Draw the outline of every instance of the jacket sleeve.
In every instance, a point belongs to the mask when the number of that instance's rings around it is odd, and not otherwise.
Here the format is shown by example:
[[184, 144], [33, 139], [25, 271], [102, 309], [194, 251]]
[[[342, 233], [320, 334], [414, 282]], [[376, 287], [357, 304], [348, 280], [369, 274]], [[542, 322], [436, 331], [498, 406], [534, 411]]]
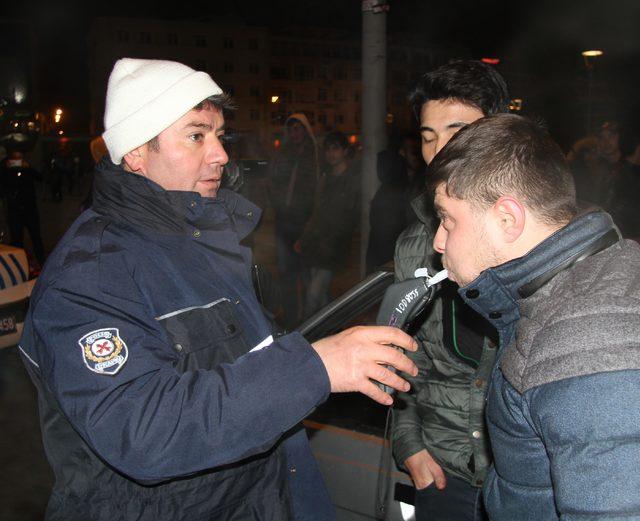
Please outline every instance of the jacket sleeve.
[[[39, 295], [22, 346], [37, 365], [44, 384], [55, 397], [68, 420], [91, 448], [108, 463], [131, 478], [143, 483], [152, 483], [237, 461], [270, 449], [284, 433], [301, 420], [329, 395], [328, 374], [314, 349], [297, 333], [284, 336], [265, 349], [247, 354], [228, 364], [221, 364], [213, 370], [176, 371], [174, 364], [177, 354], [167, 339], [166, 333], [151, 314], [141, 295], [133, 290], [125, 296], [118, 297], [85, 278], [69, 273]], [[126, 360], [115, 375], [95, 373], [80, 340], [88, 333], [105, 329], [116, 330], [126, 350]]]
[[407, 356], [418, 366], [418, 375], [414, 377], [404, 376], [411, 386], [411, 391], [407, 393], [398, 393], [396, 400], [401, 402], [400, 406], [394, 409], [395, 415], [392, 436], [393, 450], [398, 466], [403, 467], [406, 459], [423, 449], [427, 449], [422, 436], [422, 422], [417, 409], [417, 398], [420, 391], [426, 384], [432, 363], [419, 342], [418, 352], [406, 352]]
[[563, 521], [591, 520], [640, 519], [640, 497], [637, 492], [640, 488], [640, 417], [636, 406], [640, 401], [640, 370], [622, 370], [570, 378], [537, 387], [525, 394], [525, 402], [529, 409], [530, 419], [544, 443], [550, 460], [550, 471], [558, 513]]

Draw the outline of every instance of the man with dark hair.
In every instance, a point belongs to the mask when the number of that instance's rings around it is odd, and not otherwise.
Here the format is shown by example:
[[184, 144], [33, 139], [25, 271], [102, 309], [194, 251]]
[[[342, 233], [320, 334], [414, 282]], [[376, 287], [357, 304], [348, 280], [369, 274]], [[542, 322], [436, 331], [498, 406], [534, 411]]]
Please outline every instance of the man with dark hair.
[[[495, 330], [461, 300], [453, 283], [445, 282], [415, 334], [420, 346], [417, 352], [409, 355], [419, 367], [419, 375], [412, 380], [412, 393], [399, 395], [406, 403], [406, 407], [397, 409], [393, 437], [393, 444], [396, 461], [409, 471], [416, 487], [416, 516], [419, 521], [477, 521], [485, 518], [482, 506], [481, 489], [490, 461], [490, 453], [484, 420], [484, 397], [486, 385], [495, 355]], [[410, 98], [420, 125], [423, 158], [428, 165], [458, 130], [484, 116], [507, 111], [508, 97], [505, 82], [493, 67], [478, 61], [455, 61], [428, 73], [421, 79]], [[425, 192], [413, 201], [412, 206], [419, 219], [405, 230], [396, 242], [395, 267], [397, 280], [412, 278], [417, 268], [428, 267], [433, 271], [441, 268], [431, 245], [437, 225], [430, 195]]]
[[578, 214], [573, 181], [562, 151], [539, 126], [519, 116], [502, 114], [480, 119], [458, 133], [432, 163], [431, 177], [440, 224], [433, 242], [451, 279], [460, 286], [459, 295], [500, 332], [499, 350], [487, 396], [487, 422], [495, 461], [484, 486], [485, 504], [492, 521], [531, 521], [562, 519], [640, 519], [639, 477], [640, 455], [640, 417], [635, 406], [640, 398], [640, 247], [632, 241], [622, 240], [609, 215], [599, 210]]
[[136, 519], [141, 521], [226, 519], [333, 520], [333, 509], [299, 422], [333, 392], [361, 391], [383, 404], [392, 402], [369, 378], [406, 390], [409, 384], [380, 364], [390, 364], [414, 374], [414, 364], [386, 343], [415, 349], [412, 339], [394, 328], [353, 328], [310, 345], [298, 332], [275, 338], [251, 285], [250, 250], [239, 243], [258, 224], [259, 209], [240, 196], [219, 186], [228, 157], [222, 145], [227, 98], [209, 75], [172, 61], [123, 58], [117, 61], [108, 82], [104, 138], [109, 154], [96, 166], [93, 205], [74, 222], [52, 254], [34, 290], [19, 349], [38, 392], [45, 451], [57, 477], [47, 511], [47, 519], [90, 520]]

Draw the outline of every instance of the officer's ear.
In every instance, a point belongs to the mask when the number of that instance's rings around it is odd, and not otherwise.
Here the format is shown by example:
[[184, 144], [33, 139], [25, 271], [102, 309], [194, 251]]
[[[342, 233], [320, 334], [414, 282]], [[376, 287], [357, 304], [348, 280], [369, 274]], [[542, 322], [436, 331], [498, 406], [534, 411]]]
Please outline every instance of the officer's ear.
[[148, 152], [146, 143], [145, 144], [129, 152], [123, 156], [123, 161], [125, 169], [129, 171], [141, 174], [146, 174], [146, 163], [145, 159]]

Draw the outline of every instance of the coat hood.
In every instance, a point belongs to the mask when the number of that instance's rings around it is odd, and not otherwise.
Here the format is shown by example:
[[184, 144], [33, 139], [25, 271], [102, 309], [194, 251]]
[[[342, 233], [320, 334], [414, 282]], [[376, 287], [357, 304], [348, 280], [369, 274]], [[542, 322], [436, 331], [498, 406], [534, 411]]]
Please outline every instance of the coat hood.
[[292, 113], [286, 120], [284, 125], [285, 131], [285, 141], [288, 141], [288, 133], [287, 128], [289, 124], [293, 119], [301, 123], [305, 129], [307, 133], [308, 137], [312, 142], [315, 148], [317, 146], [317, 142], [310, 123], [307, 117], [304, 113]]
[[313, 148], [314, 157], [315, 159], [316, 177], [318, 178], [320, 174], [320, 163], [318, 153], [318, 148], [317, 141], [312, 128], [307, 117], [304, 113], [292, 113], [286, 120], [284, 126], [285, 131], [284, 140], [284, 144], [286, 147], [289, 143], [288, 125], [291, 121], [295, 120], [302, 124], [306, 131], [310, 143]]

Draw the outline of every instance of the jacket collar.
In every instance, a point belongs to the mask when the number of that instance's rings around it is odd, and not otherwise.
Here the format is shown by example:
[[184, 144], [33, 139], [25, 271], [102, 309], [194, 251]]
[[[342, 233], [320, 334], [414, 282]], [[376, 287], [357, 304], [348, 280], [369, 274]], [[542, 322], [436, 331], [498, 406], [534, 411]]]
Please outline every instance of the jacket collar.
[[592, 211], [578, 217], [546, 239], [524, 256], [484, 271], [470, 284], [458, 290], [463, 299], [474, 309], [486, 318], [499, 330], [520, 318], [517, 301], [534, 293], [561, 271], [591, 255], [608, 247], [620, 240], [619, 234], [610, 216], [602, 211]]
[[258, 223], [261, 213], [260, 209], [236, 193], [222, 188], [215, 199], [203, 197], [196, 192], [165, 190], [156, 183], [142, 176], [128, 172], [120, 165], [113, 164], [106, 156], [96, 167], [94, 178], [93, 195], [93, 209], [98, 213], [109, 217], [115, 221], [128, 223], [132, 227], [141, 227], [167, 234], [181, 234], [191, 231], [194, 226], [207, 229], [215, 228], [230, 217], [240, 240], [250, 233]]

